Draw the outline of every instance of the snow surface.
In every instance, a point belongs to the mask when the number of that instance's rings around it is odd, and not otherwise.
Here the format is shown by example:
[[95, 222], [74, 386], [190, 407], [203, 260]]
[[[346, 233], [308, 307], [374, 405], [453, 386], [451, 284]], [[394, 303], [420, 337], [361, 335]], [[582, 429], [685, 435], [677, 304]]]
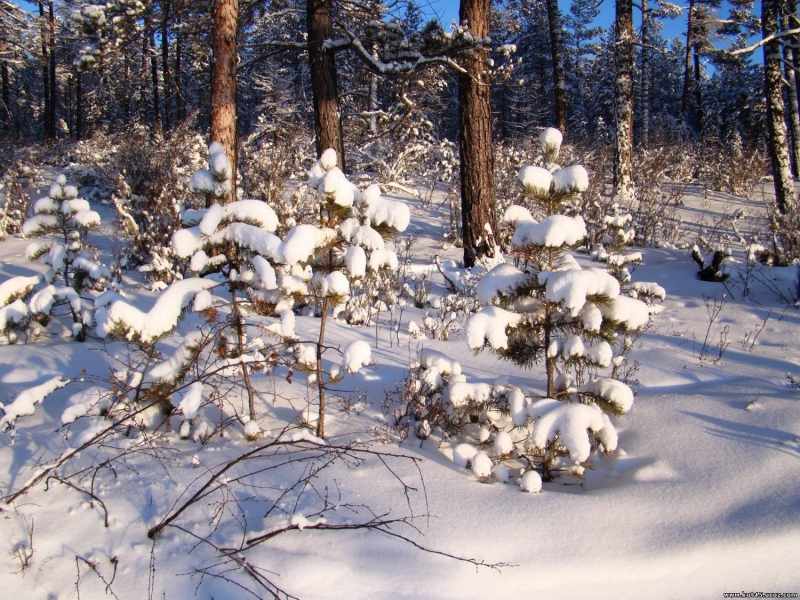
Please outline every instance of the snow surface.
[[[265, 566], [295, 596], [324, 599], [353, 598], [446, 600], [502, 597], [629, 600], [644, 598], [708, 599], [736, 590], [798, 590], [800, 580], [793, 562], [800, 533], [800, 502], [796, 482], [800, 443], [800, 395], [784, 382], [788, 373], [800, 378], [797, 309], [758, 284], [747, 298], [733, 281], [721, 324], [711, 330], [714, 345], [724, 324], [730, 326], [730, 345], [717, 363], [697, 360], [708, 320], [704, 299], [729, 294], [722, 285], [698, 281], [684, 250], [644, 249], [644, 265], [633, 274], [636, 280], [657, 282], [667, 293], [663, 311], [643, 332], [629, 359], [639, 363], [635, 404], [627, 415], [611, 418], [618, 434], [618, 450], [594, 461], [580, 487], [557, 480], [543, 482], [540, 493], [524, 494], [519, 469], [493, 467], [494, 483], [479, 484], [453, 461], [453, 445], [434, 441], [377, 442], [376, 447], [417, 457], [426, 482], [427, 504], [419, 507], [433, 518], [416, 521], [423, 533], [414, 540], [444, 551], [519, 565], [495, 572], [420, 553], [392, 539], [368, 534], [298, 531], [249, 553], [248, 559]], [[146, 598], [150, 548], [145, 529], [173, 508], [197, 478], [254, 446], [244, 440], [209, 438], [210, 424], [199, 414], [191, 437], [197, 441], [175, 439], [167, 460], [175, 467], [170, 478], [150, 456], [99, 480], [95, 491], [111, 510], [110, 527], [104, 528], [98, 504], [53, 482], [49, 491], [35, 490], [0, 521], [6, 551], [0, 552], [2, 594], [11, 598], [75, 597], [75, 554], [89, 557], [110, 579], [112, 555], [119, 561], [113, 589], [122, 598]], [[125, 349], [119, 343], [91, 338], [82, 344], [60, 341], [0, 346], [0, 402], [5, 403], [54, 374], [64, 372], [77, 380], [85, 369], [88, 380], [54, 392], [33, 414], [17, 421], [16, 444], [0, 443], [0, 471], [5, 492], [17, 488], [37, 470], [35, 462], [52, 460], [75, 446], [85, 428], [80, 418], [75, 438], [56, 433], [65, 406], [94, 399], [90, 377], [104, 378]], [[383, 405], [386, 389], [401, 383], [409, 362], [417, 357], [417, 342], [400, 334], [401, 343], [392, 345], [385, 330], [354, 329], [330, 319], [326, 340], [341, 347], [360, 339], [371, 346], [372, 369], [352, 376], [352, 386], [366, 394], [364, 411], [346, 411], [330, 402], [330, 435], [335, 439], [353, 432], [385, 431]], [[520, 386], [521, 393], [510, 398], [517, 410], [527, 409], [525, 396], [541, 398], [545, 382], [540, 366], [525, 370], [485, 353], [474, 355], [461, 331], [446, 341], [426, 340], [421, 361], [467, 375], [470, 382]], [[156, 546], [155, 597], [239, 599], [242, 591], [219, 582], [184, 575], [214, 556], [177, 535], [166, 535]], [[378, 511], [403, 512], [406, 501], [396, 482], [374, 460], [358, 468], [341, 465], [332, 472], [337, 487], [353, 502], [370, 504]], [[257, 375], [264, 432], [297, 418], [308, 394], [305, 377], [297, 373], [293, 384], [267, 374]], [[460, 249], [442, 249], [447, 207], [414, 204], [408, 233], [414, 235], [417, 267], [430, 266], [434, 255], [457, 260]], [[707, 227], [730, 204], [730, 197], [698, 195], [680, 209], [687, 229]], [[26, 243], [13, 237], [0, 242], [2, 279], [33, 274], [24, 254]], [[10, 549], [25, 537], [23, 518], [35, 520], [34, 560], [23, 577]], [[81, 578], [81, 598], [108, 598], [104, 584], [84, 569]], [[263, 528], [264, 503], [242, 501], [248, 532]], [[296, 326], [301, 340], [313, 339], [319, 320], [298, 314]], [[763, 332], [752, 351], [739, 342], [770, 314]], [[200, 531], [212, 513], [201, 508], [183, 523]], [[220, 542], [233, 546], [241, 541], [241, 528], [221, 534]], [[431, 294], [442, 298], [448, 290], [438, 275], [432, 278]], [[403, 319], [420, 321], [423, 312], [409, 307]], [[125, 300], [145, 311], [153, 298]], [[415, 466], [397, 467], [399, 476], [414, 478]], [[756, 212], [762, 199], [736, 199]], [[579, 312], [596, 318], [598, 309], [591, 301]], [[797, 281], [796, 269], [785, 269], [779, 280]], [[302, 506], [287, 513], [314, 519]], [[763, 270], [765, 277], [779, 278], [779, 270]], [[312, 436], [303, 428], [288, 437]], [[257, 484], [283, 484], [265, 477]]]

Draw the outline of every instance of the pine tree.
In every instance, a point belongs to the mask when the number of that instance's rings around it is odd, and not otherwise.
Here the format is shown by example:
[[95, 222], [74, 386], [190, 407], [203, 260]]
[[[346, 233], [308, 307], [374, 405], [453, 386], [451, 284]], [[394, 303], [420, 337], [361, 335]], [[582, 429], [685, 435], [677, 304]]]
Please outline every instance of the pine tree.
[[519, 175], [527, 201], [535, 203], [548, 216], [540, 222], [533, 221], [527, 208], [516, 206], [509, 208], [505, 220], [515, 222], [515, 231], [511, 242], [516, 265], [499, 264], [483, 278], [477, 288], [479, 300], [485, 305], [467, 324], [468, 345], [476, 351], [488, 346], [499, 355], [525, 367], [544, 361], [546, 376], [546, 399], [529, 405], [518, 402], [507, 407], [515, 425], [522, 425], [530, 415], [534, 420], [533, 445], [542, 451], [541, 462], [545, 476], [551, 476], [558, 458], [565, 450], [576, 464], [587, 460], [590, 440], [568, 440], [568, 431], [552, 424], [559, 421], [564, 426], [573, 419], [590, 421], [581, 431], [593, 430], [607, 450], [615, 449], [615, 432], [605, 413], [624, 414], [632, 407], [633, 394], [629, 387], [614, 378], [600, 376], [597, 370], [616, 367], [630, 346], [629, 336], [641, 330], [650, 321], [650, 308], [646, 303], [621, 293], [620, 283], [604, 270], [581, 268], [569, 252], [586, 237], [586, 225], [580, 216], [571, 217], [559, 213], [571, 205], [588, 186], [587, 172], [579, 165], [561, 168], [556, 162], [562, 137], [558, 130], [546, 129], [541, 138], [546, 166], [529, 166], [522, 169]]

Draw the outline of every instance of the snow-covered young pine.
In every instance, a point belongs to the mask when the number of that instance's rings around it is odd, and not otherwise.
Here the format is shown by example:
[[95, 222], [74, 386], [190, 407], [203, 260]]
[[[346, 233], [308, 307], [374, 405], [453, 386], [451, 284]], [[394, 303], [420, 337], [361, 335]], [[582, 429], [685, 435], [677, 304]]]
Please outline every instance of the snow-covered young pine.
[[[308, 173], [308, 186], [315, 191], [318, 203], [319, 224], [298, 224], [288, 231], [281, 245], [279, 260], [283, 265], [283, 285], [286, 292], [292, 294], [298, 308], [320, 316], [319, 334], [315, 345], [303, 344], [298, 352], [299, 362], [314, 372], [311, 377], [317, 384], [319, 411], [316, 430], [318, 438], [325, 438], [325, 386], [341, 377], [340, 369], [323, 370], [323, 356], [328, 348], [325, 344], [326, 321], [330, 317], [343, 317], [352, 323], [369, 322], [369, 312], [380, 298], [372, 292], [390, 287], [380, 284], [397, 270], [399, 262], [396, 253], [387, 247], [386, 238], [405, 230], [409, 224], [410, 212], [404, 203], [384, 197], [378, 185], [374, 184], [361, 191], [351, 183], [339, 168], [336, 152], [330, 148], [324, 151]], [[353, 353], [349, 347], [345, 352], [345, 370], [352, 372], [347, 356]], [[369, 364], [369, 355], [357, 363]], [[366, 352], [363, 347], [355, 354], [362, 355]], [[384, 297], [383, 301], [392, 302], [392, 298]]]
[[[219, 389], [220, 381], [234, 379], [247, 404], [243, 412], [235, 403], [236, 394], [226, 394], [221, 408], [240, 421], [247, 439], [259, 438], [258, 385], [253, 379], [278, 367], [307, 371], [320, 390], [323, 401], [317, 427], [320, 439], [324, 434], [324, 385], [371, 363], [369, 345], [356, 341], [343, 351], [343, 369], [334, 365], [322, 369], [325, 316], [349, 297], [349, 277], [332, 262], [339, 238], [336, 230], [308, 224], [296, 225], [281, 239], [275, 233], [279, 221], [273, 209], [263, 201], [245, 199], [223, 204], [214, 202], [229, 192], [231, 169], [224, 154], [215, 152], [212, 144], [208, 169], [194, 175], [192, 187], [208, 197], [209, 208], [183, 212], [184, 227], [172, 236], [173, 253], [185, 262], [186, 276], [165, 289], [147, 313], [120, 299], [98, 313], [98, 335], [123, 337], [141, 346], [143, 354], [160, 358], [152, 369], [123, 377], [133, 389], [145, 382], [149, 401], [156, 398], [163, 413], [182, 412], [186, 424], [181, 426], [184, 437], [199, 430], [202, 438], [213, 430], [197, 409], [207, 407], [213, 390]], [[295, 334], [295, 311], [321, 311], [320, 334], [317, 343], [300, 341]], [[183, 320], [189, 330], [177, 344], [166, 352], [156, 350], [155, 343], [172, 333]], [[188, 306], [206, 320], [199, 325], [196, 317], [184, 318]], [[356, 188], [350, 188], [351, 200]]]
[[0, 283], [0, 331], [10, 343], [16, 341], [18, 333], [31, 327], [35, 332], [48, 324], [52, 315], [57, 314], [60, 307], [65, 307], [72, 321], [71, 332], [73, 337], [81, 342], [85, 339], [87, 326], [91, 325], [93, 302], [80, 296], [86, 290], [103, 291], [111, 276], [110, 270], [98, 262], [87, 242], [87, 232], [100, 224], [100, 217], [78, 193], [77, 186], [67, 184], [65, 175], [59, 175], [49, 188], [47, 195], [36, 200], [33, 205], [33, 215], [24, 222], [21, 233], [26, 237], [39, 237], [26, 248], [26, 257], [31, 260], [40, 259], [49, 267], [43, 276], [18, 276]]
[[[546, 481], [562, 470], [579, 475], [595, 449], [611, 452], [617, 449], [617, 434], [610, 417], [627, 413], [634, 403], [631, 387], [603, 372], [621, 365], [633, 337], [648, 324], [655, 307], [621, 291], [619, 282], [604, 269], [582, 268], [570, 251], [582, 243], [587, 231], [582, 217], [559, 214], [559, 208], [573, 202], [588, 186], [588, 175], [580, 164], [562, 168], [556, 164], [561, 133], [551, 129], [542, 133], [541, 140], [548, 167], [526, 166], [518, 174], [527, 200], [538, 205], [546, 217], [536, 222], [527, 207], [509, 206], [506, 220], [514, 223], [515, 229], [511, 240], [513, 263], [498, 264], [481, 279], [476, 290], [482, 307], [466, 325], [467, 344], [476, 352], [486, 348], [526, 368], [545, 363], [546, 388], [542, 394], [509, 386], [467, 382], [458, 364], [426, 353], [408, 383], [407, 396], [413, 399], [410, 410], [400, 418], [413, 421], [418, 435], [424, 437], [437, 427], [450, 434], [462, 432], [469, 423], [482, 423], [495, 437], [477, 434], [478, 442], [487, 445], [498, 470], [494, 477], [506, 481], [521, 473], [520, 487], [527, 491], [538, 491], [534, 475], [521, 474], [523, 469], [535, 468]], [[632, 288], [630, 292], [650, 298], [663, 297], [663, 289], [653, 283]], [[472, 470], [483, 479], [485, 465]]]

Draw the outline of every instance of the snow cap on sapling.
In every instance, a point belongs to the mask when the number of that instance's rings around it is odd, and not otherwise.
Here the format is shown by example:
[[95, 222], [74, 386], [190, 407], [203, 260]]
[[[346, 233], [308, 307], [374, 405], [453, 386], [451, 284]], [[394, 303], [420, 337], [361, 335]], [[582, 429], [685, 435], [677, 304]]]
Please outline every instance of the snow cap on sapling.
[[588, 174], [584, 167], [580, 165], [571, 166], [556, 170], [553, 174], [553, 185], [555, 192], [560, 194], [577, 193], [584, 193], [588, 188], [589, 183]]
[[527, 470], [520, 479], [520, 488], [523, 492], [532, 493], [539, 493], [542, 489], [542, 479], [538, 472], [534, 470]]
[[338, 157], [335, 149], [329, 148], [323, 151], [319, 159], [319, 163], [324, 171], [329, 171], [338, 166]]
[[364, 366], [371, 364], [371, 349], [368, 342], [361, 340], [357, 340], [349, 344], [345, 350], [344, 355], [344, 368], [349, 373], [356, 373]]
[[478, 452], [477, 448], [471, 444], [467, 443], [460, 443], [454, 448], [453, 455], [453, 461], [457, 466], [465, 468], [470, 464], [472, 460]]
[[562, 133], [556, 128], [549, 127], [544, 129], [539, 136], [539, 141], [546, 160], [549, 163], [554, 163], [558, 156], [563, 139]]
[[536, 166], [525, 166], [519, 171], [518, 178], [524, 188], [525, 192], [539, 198], [546, 198], [550, 193], [553, 177], [549, 170]]
[[504, 431], [501, 431], [496, 434], [494, 442], [494, 451], [497, 456], [503, 456], [511, 453], [514, 448], [514, 444], [510, 434]]
[[471, 458], [471, 468], [473, 473], [477, 478], [482, 479], [491, 476], [493, 464], [491, 459], [487, 453], [483, 451], [479, 451]]

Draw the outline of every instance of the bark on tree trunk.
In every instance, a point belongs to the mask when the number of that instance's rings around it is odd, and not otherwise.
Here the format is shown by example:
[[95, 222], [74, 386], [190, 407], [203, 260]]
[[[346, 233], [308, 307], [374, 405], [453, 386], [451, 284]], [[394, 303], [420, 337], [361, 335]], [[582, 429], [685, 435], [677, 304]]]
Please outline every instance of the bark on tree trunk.
[[40, 21], [40, 36], [42, 60], [41, 68], [42, 74], [43, 95], [42, 122], [43, 131], [45, 138], [52, 138], [49, 119], [50, 115], [50, 94], [49, 65], [48, 48], [44, 6], [42, 0], [39, 0], [38, 5]]
[[648, 0], [641, 0], [642, 19], [641, 32], [641, 40], [642, 44], [641, 53], [641, 61], [642, 65], [641, 74], [641, 87], [640, 91], [641, 113], [640, 144], [647, 149], [649, 145], [650, 98], [650, 79], [651, 71], [649, 46], [650, 40], [650, 18], [651, 18]]
[[9, 75], [7, 62], [3, 60], [0, 67], [1, 71], [0, 76], [2, 80], [2, 97], [3, 107], [2, 111], [3, 115], [3, 125], [6, 132], [10, 133], [12, 126], [12, 114], [10, 102]]
[[692, 77], [691, 73], [692, 69], [692, 49], [694, 45], [693, 34], [694, 21], [693, 21], [695, 1], [689, 0], [687, 15], [686, 45], [685, 52], [683, 86], [681, 100], [681, 112], [684, 118], [684, 123], [688, 130], [693, 130], [694, 126], [691, 112], [690, 97], [691, 93]]
[[346, 167], [338, 93], [337, 77], [334, 52], [323, 49], [323, 42], [332, 35], [332, 0], [307, 0], [307, 20], [308, 50], [313, 98], [316, 141], [316, 147], [318, 155], [328, 148], [333, 148], [337, 152], [340, 168], [344, 171]]
[[232, 189], [225, 201], [232, 201], [235, 196], [237, 164], [236, 148], [237, 124], [236, 94], [237, 40], [239, 5], [238, 0], [216, 0], [213, 11], [213, 62], [211, 94], [211, 141], [221, 143], [230, 161], [233, 173]]
[[[782, 89], [783, 82], [781, 64], [781, 44], [778, 39], [763, 45], [765, 84], [765, 93], [767, 106], [768, 148], [771, 161], [775, 195], [777, 208], [783, 215], [794, 206], [794, 188], [790, 170], [787, 133], [784, 117], [784, 105]], [[762, 34], [764, 38], [774, 35], [777, 30], [779, 13], [778, 0], [762, 0]]]
[[158, 78], [158, 63], [155, 45], [155, 33], [153, 29], [148, 26], [149, 32], [150, 76], [151, 80], [152, 116], [153, 129], [157, 129], [161, 127], [160, 110], [160, 104]]
[[702, 99], [702, 73], [700, 59], [700, 52], [695, 42], [693, 53], [694, 102], [694, 120], [697, 136], [702, 138], [704, 126], [704, 117]]
[[168, 21], [170, 13], [170, 4], [169, 0], [162, 0], [161, 41], [161, 55], [162, 69], [163, 91], [163, 107], [162, 122], [164, 130], [168, 130], [171, 128], [172, 104], [172, 86], [169, 65], [169, 36]]
[[626, 203], [634, 198], [634, 189], [632, 173], [632, 162], [633, 96], [633, 41], [632, 0], [616, 0], [615, 31], [615, 68], [616, 72], [615, 93], [615, 118], [616, 122], [614, 176], [614, 195]]
[[547, 11], [554, 86], [554, 110], [555, 126], [566, 136], [567, 116], [566, 80], [563, 66], [562, 35], [562, 29], [561, 18], [557, 0], [547, 0]]
[[186, 106], [183, 88], [181, 60], [182, 60], [182, 44], [183, 34], [179, 29], [176, 37], [175, 58], [175, 75], [176, 97], [176, 106], [177, 120], [182, 123], [185, 118], [186, 114]]
[[[370, 110], [369, 124], [370, 134], [373, 136], [377, 135], [378, 131], [378, 118], [377, 114], [378, 108], [378, 76], [374, 73], [369, 73], [369, 112]], [[377, 50], [373, 50], [373, 57], [378, 59]]]
[[83, 100], [82, 85], [81, 74], [80, 70], [76, 68], [75, 70], [76, 92], [76, 106], [75, 129], [75, 135], [78, 140], [82, 139], [83, 135], [84, 125]]
[[48, 118], [51, 138], [57, 136], [57, 86], [56, 62], [55, 49], [55, 22], [53, 0], [49, 0], [48, 7], [49, 35], [49, 88], [50, 94], [49, 113]]
[[[793, 172], [795, 179], [800, 173], [800, 107], [798, 103], [797, 78], [796, 71], [797, 50], [794, 46], [798, 41], [797, 36], [792, 36], [787, 40], [789, 44], [783, 45], [785, 75], [787, 83], [787, 96], [789, 123], [791, 135], [791, 149]], [[796, 12], [796, 0], [786, 0], [786, 12], [782, 18], [784, 31], [792, 28], [791, 16]]]
[[[474, 49], [462, 64], [468, 73], [459, 75], [460, 165], [462, 220], [462, 233], [465, 267], [473, 267], [479, 257], [494, 256], [496, 251], [495, 234], [497, 230], [495, 210], [494, 179], [494, 160], [492, 134], [491, 89], [487, 49]], [[487, 0], [460, 0], [460, 22], [466, 23], [473, 38], [486, 38], [489, 34], [491, 2]]]
[[125, 52], [123, 62], [123, 77], [124, 83], [122, 93], [122, 101], [124, 122], [129, 122], [131, 115], [131, 93], [129, 93], [131, 88], [130, 73], [130, 65], [128, 53]]

